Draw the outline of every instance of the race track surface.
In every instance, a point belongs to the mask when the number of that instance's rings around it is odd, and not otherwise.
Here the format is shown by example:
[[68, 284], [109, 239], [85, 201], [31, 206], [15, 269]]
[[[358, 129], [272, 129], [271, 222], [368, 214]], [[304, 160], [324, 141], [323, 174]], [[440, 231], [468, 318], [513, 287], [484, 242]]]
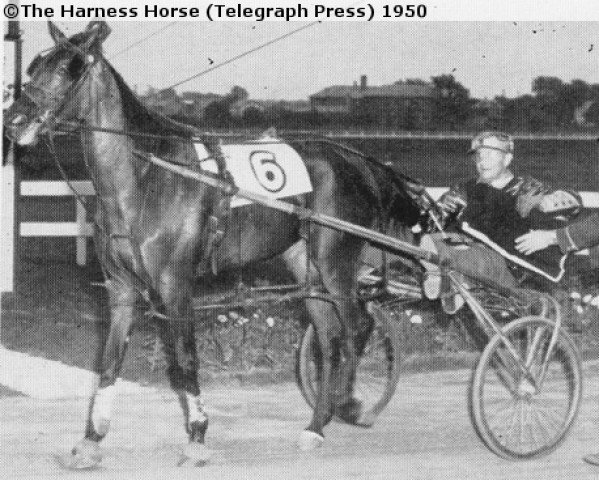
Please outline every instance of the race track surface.
[[594, 363], [585, 367], [585, 393], [580, 415], [566, 442], [555, 452], [542, 459], [522, 462], [506, 461], [495, 456], [482, 445], [470, 424], [466, 400], [469, 372], [442, 372], [401, 377], [395, 398], [372, 429], [361, 429], [333, 422], [327, 429], [325, 445], [317, 452], [301, 453], [296, 450], [297, 435], [308, 422], [310, 412], [295, 385], [208, 390], [205, 395], [211, 421], [207, 442], [215, 451], [212, 461], [205, 467], [177, 466], [186, 439], [181, 411], [176, 397], [171, 391], [152, 389], [125, 392], [116, 402], [111, 431], [103, 443], [105, 458], [99, 471], [73, 472], [61, 469], [55, 459], [55, 455], [64, 455], [81, 438], [88, 401], [84, 399], [71, 398], [43, 400], [26, 397], [0, 397], [0, 479], [189, 479], [326, 479], [463, 480], [494, 479], [543, 480], [599, 478], [599, 468], [582, 463], [581, 456], [599, 448], [599, 371]]

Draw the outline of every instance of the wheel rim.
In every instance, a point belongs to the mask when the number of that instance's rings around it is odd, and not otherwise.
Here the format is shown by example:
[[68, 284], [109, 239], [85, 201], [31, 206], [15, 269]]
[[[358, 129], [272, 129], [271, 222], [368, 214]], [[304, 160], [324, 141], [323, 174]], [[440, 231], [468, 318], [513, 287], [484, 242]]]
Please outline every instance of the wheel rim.
[[[473, 400], [475, 425], [484, 442], [496, 453], [504, 457], [519, 458], [530, 458], [548, 453], [558, 446], [565, 437], [576, 416], [581, 396], [580, 364], [572, 341], [562, 333], [551, 357], [545, 378], [540, 388], [536, 388], [517, 368], [500, 340], [492, 341], [483, 354], [475, 378], [476, 385], [472, 391], [479, 396]], [[506, 335], [523, 358], [529, 358], [534, 378], [539, 378], [542, 360], [546, 354], [552, 331], [553, 323], [543, 319], [522, 321], [514, 327], [506, 329]]]

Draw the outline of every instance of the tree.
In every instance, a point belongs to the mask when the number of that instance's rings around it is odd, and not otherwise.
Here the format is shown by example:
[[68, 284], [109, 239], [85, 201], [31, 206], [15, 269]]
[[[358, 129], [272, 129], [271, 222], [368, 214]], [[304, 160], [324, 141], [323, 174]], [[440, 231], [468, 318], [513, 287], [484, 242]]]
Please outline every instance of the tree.
[[245, 88], [238, 86], [234, 86], [231, 90], [229, 94], [227, 96], [228, 101], [229, 99], [230, 104], [232, 104], [239, 101], [246, 100], [249, 98], [249, 94]]
[[242, 121], [244, 125], [249, 127], [256, 126], [263, 126], [265, 123], [265, 117], [264, 112], [259, 109], [255, 107], [247, 107], [243, 113], [242, 117]]
[[569, 83], [565, 83], [557, 77], [538, 77], [533, 80], [532, 87], [536, 102], [535, 107], [541, 111], [539, 122], [545, 127], [553, 128], [558, 127], [565, 127], [571, 125], [575, 120], [575, 116], [578, 109], [593, 98], [593, 91], [592, 86], [581, 80], [577, 79]]
[[563, 88], [564, 84], [562, 80], [556, 77], [549, 77], [541, 76], [534, 79], [532, 85], [532, 93], [536, 96], [546, 96], [556, 98], [560, 96]]
[[472, 111], [473, 102], [470, 98], [469, 90], [465, 88], [462, 84], [456, 81], [453, 75], [443, 75], [431, 78], [436, 93], [435, 108], [433, 116], [434, 121], [441, 129], [453, 129], [464, 126]]
[[230, 110], [230, 103], [227, 99], [213, 102], [206, 107], [204, 113], [204, 118], [207, 124], [214, 127], [229, 127], [234, 122]]

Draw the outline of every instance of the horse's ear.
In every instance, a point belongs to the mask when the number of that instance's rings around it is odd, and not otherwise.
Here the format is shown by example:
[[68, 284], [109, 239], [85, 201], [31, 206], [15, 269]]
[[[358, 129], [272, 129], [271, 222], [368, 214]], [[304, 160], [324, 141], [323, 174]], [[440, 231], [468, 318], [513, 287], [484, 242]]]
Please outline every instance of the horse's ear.
[[51, 21], [48, 21], [48, 26], [50, 35], [55, 42], [57, 44], [58, 44], [65, 41], [66, 37], [63, 32], [59, 29], [57, 25]]
[[111, 33], [111, 29], [105, 21], [93, 21], [88, 24], [86, 31], [89, 35], [89, 36], [83, 47], [84, 50], [89, 50], [97, 41], [100, 46], [104, 41]]

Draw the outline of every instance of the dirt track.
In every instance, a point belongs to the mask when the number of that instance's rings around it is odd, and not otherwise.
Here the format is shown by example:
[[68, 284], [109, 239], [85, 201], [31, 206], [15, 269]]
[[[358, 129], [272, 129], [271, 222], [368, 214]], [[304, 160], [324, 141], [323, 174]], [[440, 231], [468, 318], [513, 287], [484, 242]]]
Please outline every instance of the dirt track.
[[599, 469], [582, 463], [581, 455], [599, 447], [599, 381], [597, 367], [585, 367], [586, 388], [581, 414], [566, 443], [550, 456], [530, 462], [509, 462], [496, 457], [483, 447], [470, 425], [466, 407], [468, 372], [453, 373], [445, 372], [407, 376], [401, 379], [396, 396], [373, 429], [365, 430], [334, 423], [328, 427], [325, 446], [315, 453], [298, 453], [295, 444], [297, 435], [306, 424], [310, 413], [294, 385], [265, 388], [209, 390], [205, 397], [212, 416], [208, 442], [216, 451], [210, 465], [202, 468], [176, 467], [185, 437], [178, 401], [170, 391], [149, 389], [147, 393], [121, 395], [116, 405], [112, 429], [103, 444], [105, 456], [102, 469], [92, 472], [73, 472], [60, 470], [53, 456], [66, 453], [81, 436], [87, 401], [81, 399], [39, 400], [23, 397], [0, 397], [1, 424], [0, 443], [0, 479], [37, 478], [177, 479], [181, 478], [224, 479], [343, 478], [362, 479], [385, 478], [418, 480], [449, 479], [575, 479], [598, 478]]

